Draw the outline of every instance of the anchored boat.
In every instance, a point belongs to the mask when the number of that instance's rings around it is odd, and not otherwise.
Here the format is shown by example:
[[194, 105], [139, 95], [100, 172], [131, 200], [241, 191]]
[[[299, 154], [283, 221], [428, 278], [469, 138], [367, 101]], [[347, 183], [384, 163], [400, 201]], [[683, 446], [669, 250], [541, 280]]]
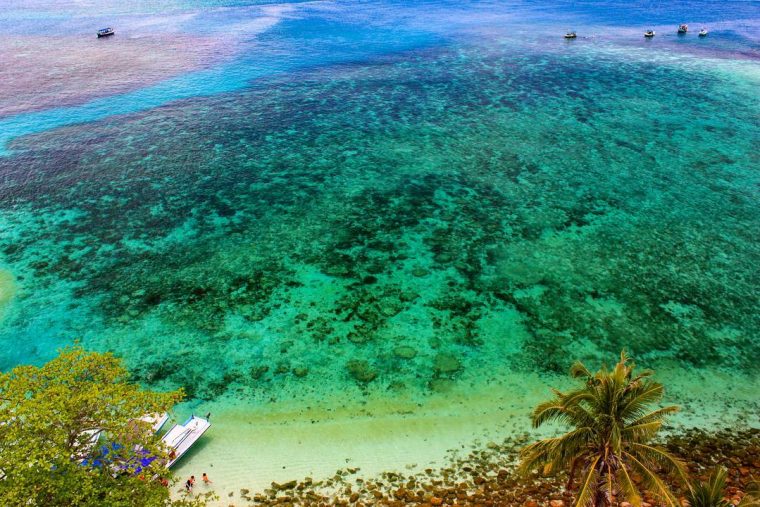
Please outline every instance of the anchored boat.
[[706, 28], [702, 28], [698, 35], [700, 36], [698, 37], [703, 37], [707, 36], [709, 32], [708, 32]]
[[574, 32], [569, 32], [564, 35], [564, 38], [567, 39], [573, 39], [577, 38], [577, 36], [576, 32], [572, 31]]
[[678, 30], [678, 34], [684, 34], [688, 32], [688, 25], [686, 24], [680, 24]]
[[644, 33], [644, 37], [647, 38], [651, 38], [655, 36], [655, 31], [653, 30], [648, 30]]
[[114, 29], [110, 27], [106, 27], [108, 28], [103, 28], [97, 31], [97, 37], [99, 38], [114, 35], [115, 33]]
[[154, 433], [158, 433], [169, 418], [169, 413], [158, 413], [154, 414], [148, 414], [139, 419], [146, 423], [151, 424], [152, 432]]
[[170, 459], [165, 466], [170, 467], [183, 456], [211, 425], [208, 419], [211, 415], [209, 414], [204, 418], [193, 415], [183, 424], [175, 424], [161, 439], [171, 450], [169, 455]]

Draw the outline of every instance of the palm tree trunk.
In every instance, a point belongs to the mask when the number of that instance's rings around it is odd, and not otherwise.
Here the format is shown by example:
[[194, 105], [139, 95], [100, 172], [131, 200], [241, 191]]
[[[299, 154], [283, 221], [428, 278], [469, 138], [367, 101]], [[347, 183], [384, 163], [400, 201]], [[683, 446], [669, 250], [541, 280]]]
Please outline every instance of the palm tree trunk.
[[580, 460], [580, 458], [575, 458], [572, 462], [566, 487], [566, 491], [572, 491], [575, 476], [577, 469], [578, 463]]

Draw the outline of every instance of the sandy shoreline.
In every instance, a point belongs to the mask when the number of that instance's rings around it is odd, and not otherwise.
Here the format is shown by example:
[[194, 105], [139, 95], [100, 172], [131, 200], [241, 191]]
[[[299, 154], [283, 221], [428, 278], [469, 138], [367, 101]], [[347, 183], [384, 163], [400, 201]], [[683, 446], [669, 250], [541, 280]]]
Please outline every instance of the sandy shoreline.
[[[419, 406], [413, 400], [368, 398], [363, 406], [352, 400], [338, 409], [334, 400], [326, 400], [322, 407], [305, 410], [296, 402], [279, 404], [268, 412], [253, 413], [243, 406], [214, 406], [213, 426], [196, 449], [186, 456], [175, 470], [180, 478], [207, 472], [214, 482], [212, 488], [198, 483], [196, 491], [214, 490], [220, 497], [219, 505], [244, 505], [248, 502], [241, 497], [241, 490], [256, 494], [270, 487], [272, 482], [283, 483], [308, 477], [320, 481], [333, 477], [338, 469], [358, 469], [355, 476], [369, 480], [389, 471], [413, 473], [429, 468], [440, 468], [475, 449], [482, 448], [530, 432], [528, 415], [535, 403], [547, 397], [549, 385], [560, 386], [564, 377], [552, 379], [535, 375], [511, 375], [501, 379], [502, 386], [522, 381], [523, 390], [505, 389], [497, 385], [472, 391], [456, 391], [431, 397]], [[760, 427], [760, 414], [754, 388], [757, 379], [736, 379], [729, 374], [706, 381], [701, 372], [682, 372], [672, 371], [657, 376], [668, 388], [668, 402], [677, 402], [684, 408], [672, 421], [674, 430], [693, 426], [708, 430], [734, 426]], [[728, 381], [735, 383], [729, 394], [725, 388]]]

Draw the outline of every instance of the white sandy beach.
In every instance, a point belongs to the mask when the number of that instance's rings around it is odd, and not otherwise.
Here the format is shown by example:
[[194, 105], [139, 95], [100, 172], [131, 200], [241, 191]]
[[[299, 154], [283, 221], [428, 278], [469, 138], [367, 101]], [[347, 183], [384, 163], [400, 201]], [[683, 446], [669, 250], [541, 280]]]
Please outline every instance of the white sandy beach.
[[[197, 478], [196, 493], [212, 489], [221, 497], [217, 505], [245, 505], [239, 490], [246, 489], [253, 494], [271, 486], [272, 481], [280, 482], [311, 477], [316, 481], [327, 479], [340, 469], [359, 468], [357, 476], [371, 477], [386, 471], [410, 471], [445, 465], [453, 453], [466, 454], [471, 449], [530, 431], [529, 413], [534, 405], [550, 395], [547, 379], [534, 375], [511, 375], [503, 377], [501, 384], [473, 392], [458, 391], [432, 396], [419, 406], [411, 400], [377, 401], [368, 398], [365, 405], [339, 400], [326, 400], [321, 407], [304, 410], [302, 406], [279, 403], [266, 412], [252, 413], [243, 407], [214, 406], [213, 426], [193, 451], [180, 462], [175, 470], [182, 480], [194, 474]], [[758, 426], [760, 422], [754, 379], [737, 379], [728, 373], [719, 378], [704, 379], [700, 373], [671, 370], [657, 376], [667, 387], [667, 402], [681, 404], [683, 409], [672, 421], [675, 427], [699, 426], [707, 429], [741, 425]], [[205, 471], [213, 481], [213, 486], [202, 485], [199, 479]], [[559, 387], [566, 379], [558, 376], [552, 384]], [[726, 386], [729, 382], [733, 385], [728, 396]]]

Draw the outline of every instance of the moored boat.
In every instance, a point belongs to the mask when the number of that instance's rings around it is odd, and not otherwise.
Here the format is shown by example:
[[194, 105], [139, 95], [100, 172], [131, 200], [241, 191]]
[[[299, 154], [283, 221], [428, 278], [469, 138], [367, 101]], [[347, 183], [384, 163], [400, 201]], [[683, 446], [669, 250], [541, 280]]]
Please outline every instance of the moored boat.
[[707, 36], [709, 32], [708, 32], [706, 28], [702, 28], [698, 35], [700, 36], [698, 37], [703, 37]]
[[150, 424], [153, 433], [158, 433], [169, 418], [169, 413], [156, 413], [154, 414], [148, 414], [139, 419], [141, 421]]
[[99, 38], [114, 35], [115, 33], [114, 29], [110, 27], [106, 27], [108, 28], [103, 28], [97, 31], [97, 37]]
[[577, 36], [576, 32], [572, 31], [565, 34], [564, 37], [566, 39], [573, 39], [577, 38]]
[[680, 24], [678, 28], [678, 33], [680, 34], [684, 34], [688, 32], [688, 25], [686, 24]]
[[647, 38], [651, 38], [655, 36], [655, 31], [653, 30], [648, 30], [644, 33], [644, 37]]
[[183, 456], [211, 425], [209, 419], [210, 414], [203, 418], [193, 415], [183, 424], [175, 424], [161, 439], [170, 449], [169, 460], [166, 464], [167, 468], [170, 467]]

